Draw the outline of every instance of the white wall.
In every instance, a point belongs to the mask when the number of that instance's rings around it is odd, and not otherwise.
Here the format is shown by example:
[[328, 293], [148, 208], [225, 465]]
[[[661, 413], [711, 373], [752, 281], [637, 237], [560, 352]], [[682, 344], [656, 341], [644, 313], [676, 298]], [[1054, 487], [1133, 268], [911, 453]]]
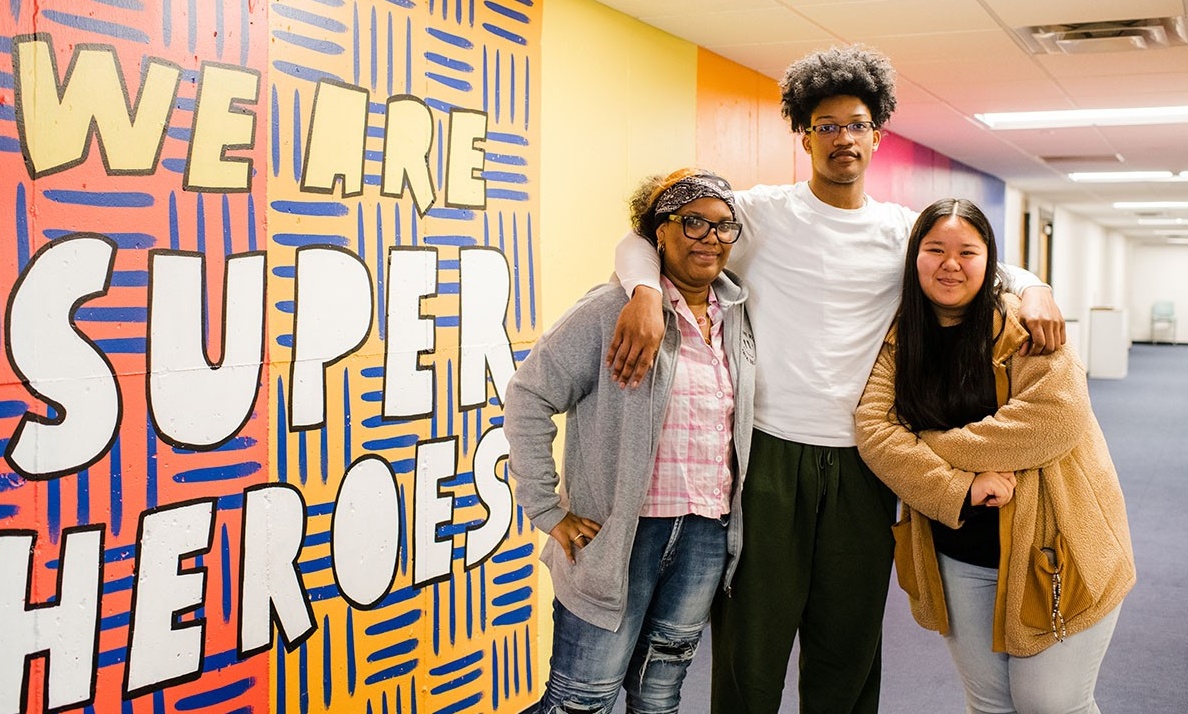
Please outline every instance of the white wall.
[[[1076, 320], [1076, 325], [1070, 332], [1078, 352], [1084, 356], [1088, 354], [1090, 309], [1104, 307], [1134, 310], [1126, 297], [1131, 278], [1129, 245], [1125, 238], [1083, 217], [1058, 207], [1031, 203], [1030, 208], [1034, 219], [1041, 209], [1051, 211], [1053, 218], [1053, 235], [1050, 279], [1057, 302], [1067, 320]], [[1032, 265], [1037, 265], [1041, 241], [1037, 228], [1038, 220], [1032, 220]]]
[[[1090, 308], [1101, 307], [1127, 310], [1128, 337], [1132, 341], [1151, 341], [1150, 311], [1154, 301], [1169, 300], [1175, 302], [1178, 319], [1175, 342], [1188, 344], [1188, 245], [1154, 245], [1133, 241], [1062, 208], [1032, 201], [1024, 194], [1008, 186], [1006, 197], [1006, 230], [1004, 236], [1004, 263], [1021, 264], [1021, 237], [1012, 226], [1021, 226], [1023, 211], [1031, 211], [1031, 266], [1039, 265], [1040, 237], [1038, 233], [1038, 215], [1042, 209], [1053, 213], [1054, 234], [1050, 278], [1056, 299], [1067, 320], [1077, 320], [1069, 334], [1081, 355], [1088, 355]], [[1161, 343], [1170, 337], [1166, 327], [1157, 333]]]
[[[1127, 304], [1131, 314], [1130, 326], [1131, 338], [1138, 341], [1151, 340], [1150, 311], [1152, 303], [1158, 300], [1171, 300], [1175, 302], [1178, 319], [1176, 342], [1188, 342], [1188, 279], [1188, 245], [1150, 245], [1135, 243], [1130, 250], [1130, 274]], [[1161, 341], [1166, 341], [1168, 334], [1167, 328], [1162, 328], [1158, 334]]]
[[1000, 254], [1000, 262], [1013, 265], [1022, 265], [1022, 238], [1023, 216], [1026, 198], [1022, 192], [1008, 185], [1005, 190], [1004, 207], [1005, 223], [1003, 233], [999, 241], [1002, 247]]

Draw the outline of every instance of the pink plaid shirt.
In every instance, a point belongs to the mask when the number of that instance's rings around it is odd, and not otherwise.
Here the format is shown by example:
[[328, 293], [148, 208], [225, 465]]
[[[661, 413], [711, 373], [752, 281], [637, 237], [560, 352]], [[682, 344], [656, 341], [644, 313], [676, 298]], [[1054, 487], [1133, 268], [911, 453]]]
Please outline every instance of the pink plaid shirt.
[[640, 516], [648, 517], [674, 517], [689, 514], [715, 518], [729, 513], [733, 478], [733, 433], [734, 393], [722, 340], [722, 311], [711, 288], [707, 316], [711, 323], [711, 344], [706, 343], [691, 311], [682, 295], [668, 279], [661, 275], [661, 282], [676, 311], [682, 339], [674, 381], [661, 433], [651, 484]]

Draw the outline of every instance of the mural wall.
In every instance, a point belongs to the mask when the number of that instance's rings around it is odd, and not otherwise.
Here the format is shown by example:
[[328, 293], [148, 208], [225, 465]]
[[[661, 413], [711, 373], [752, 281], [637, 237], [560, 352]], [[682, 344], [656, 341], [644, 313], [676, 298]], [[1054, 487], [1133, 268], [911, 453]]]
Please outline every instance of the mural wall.
[[0, 388], [0, 712], [518, 712], [536, 697], [537, 537], [511, 500], [501, 425], [502, 389], [539, 329], [537, 314], [540, 6], [530, 0], [0, 0], [0, 288], [5, 298]]

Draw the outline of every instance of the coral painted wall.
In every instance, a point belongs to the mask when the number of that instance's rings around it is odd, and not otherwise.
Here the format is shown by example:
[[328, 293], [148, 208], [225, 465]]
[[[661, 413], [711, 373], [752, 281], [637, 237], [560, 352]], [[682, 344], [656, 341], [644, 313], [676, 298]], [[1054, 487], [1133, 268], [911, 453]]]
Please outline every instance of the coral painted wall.
[[536, 669], [536, 536], [514, 506], [506, 478], [500, 399], [514, 365], [538, 333], [540, 5], [530, 1], [260, 0], [3, 0], [0, 4], [0, 225], [0, 288], [6, 299], [0, 384], [0, 712], [346, 711], [369, 712], [519, 712], [534, 698], [542, 676]]
[[892, 119], [887, 130], [883, 131], [879, 150], [872, 160], [866, 176], [866, 192], [878, 200], [898, 203], [919, 211], [938, 199], [950, 197], [966, 198], [974, 202], [984, 211], [994, 227], [1000, 246], [1005, 227], [1005, 183], [894, 133]]

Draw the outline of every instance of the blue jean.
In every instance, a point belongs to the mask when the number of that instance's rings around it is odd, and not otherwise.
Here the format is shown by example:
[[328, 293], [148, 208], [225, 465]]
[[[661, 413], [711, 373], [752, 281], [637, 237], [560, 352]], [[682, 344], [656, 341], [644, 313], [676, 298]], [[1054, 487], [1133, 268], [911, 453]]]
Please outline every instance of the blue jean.
[[678, 711], [681, 686], [709, 615], [709, 609], [722, 578], [726, 556], [726, 520], [689, 515], [673, 518], [640, 518], [629, 563], [627, 603], [622, 624], [617, 631], [604, 630], [575, 616], [558, 601], [554, 601], [554, 635], [549, 680], [537, 710], [541, 714], [610, 714], [621, 688], [627, 689], [627, 712], [642, 714], [665, 714]]
[[950, 624], [950, 634], [945, 638], [965, 688], [968, 714], [1101, 714], [1093, 696], [1100, 666], [1113, 633], [1121, 607], [1116, 608], [1091, 627], [1066, 638], [1031, 657], [1016, 657], [992, 651], [992, 631], [998, 571], [961, 562], [938, 553], [940, 567]]

